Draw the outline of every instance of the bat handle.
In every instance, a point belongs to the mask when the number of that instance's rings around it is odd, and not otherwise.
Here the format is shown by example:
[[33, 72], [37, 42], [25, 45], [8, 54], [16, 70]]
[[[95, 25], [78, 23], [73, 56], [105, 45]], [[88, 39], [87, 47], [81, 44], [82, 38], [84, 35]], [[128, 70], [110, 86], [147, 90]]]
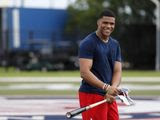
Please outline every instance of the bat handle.
[[71, 118], [85, 111], [97, 106], [103, 103], [107, 102], [107, 100], [105, 99], [96, 103], [94, 103], [85, 107], [79, 108], [70, 112], [67, 112], [66, 115], [67, 118]]
[[70, 112], [68, 112], [66, 113], [66, 117], [69, 119], [83, 112], [84, 111], [86, 111], [86, 107], [82, 107], [84, 108], [79, 108]]

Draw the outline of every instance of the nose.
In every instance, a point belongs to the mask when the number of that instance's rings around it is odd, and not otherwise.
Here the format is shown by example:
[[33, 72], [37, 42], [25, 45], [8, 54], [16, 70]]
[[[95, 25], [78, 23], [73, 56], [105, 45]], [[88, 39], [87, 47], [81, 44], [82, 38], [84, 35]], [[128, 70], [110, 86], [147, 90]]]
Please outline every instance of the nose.
[[107, 23], [106, 26], [108, 28], [112, 27], [111, 26], [111, 24]]

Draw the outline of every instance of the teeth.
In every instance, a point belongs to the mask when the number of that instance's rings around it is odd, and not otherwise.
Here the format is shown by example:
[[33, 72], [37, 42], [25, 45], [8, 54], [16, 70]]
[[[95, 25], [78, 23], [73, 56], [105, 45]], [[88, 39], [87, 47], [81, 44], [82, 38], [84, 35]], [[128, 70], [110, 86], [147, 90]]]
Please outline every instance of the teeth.
[[109, 29], [105, 29], [105, 31], [110, 32], [110, 30]]

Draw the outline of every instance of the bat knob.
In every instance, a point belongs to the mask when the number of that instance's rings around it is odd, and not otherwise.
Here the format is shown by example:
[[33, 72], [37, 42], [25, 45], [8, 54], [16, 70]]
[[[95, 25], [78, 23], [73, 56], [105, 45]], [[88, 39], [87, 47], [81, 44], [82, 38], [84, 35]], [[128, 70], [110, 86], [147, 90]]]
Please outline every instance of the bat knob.
[[67, 118], [71, 118], [71, 116], [72, 116], [70, 112], [67, 112], [66, 115]]

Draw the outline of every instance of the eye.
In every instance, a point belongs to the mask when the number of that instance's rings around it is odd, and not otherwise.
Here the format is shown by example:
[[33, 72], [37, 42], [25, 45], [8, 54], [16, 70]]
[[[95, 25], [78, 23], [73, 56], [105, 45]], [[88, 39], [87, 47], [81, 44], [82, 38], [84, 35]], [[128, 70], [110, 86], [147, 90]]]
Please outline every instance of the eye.
[[114, 23], [109, 23], [112, 25], [114, 25]]

